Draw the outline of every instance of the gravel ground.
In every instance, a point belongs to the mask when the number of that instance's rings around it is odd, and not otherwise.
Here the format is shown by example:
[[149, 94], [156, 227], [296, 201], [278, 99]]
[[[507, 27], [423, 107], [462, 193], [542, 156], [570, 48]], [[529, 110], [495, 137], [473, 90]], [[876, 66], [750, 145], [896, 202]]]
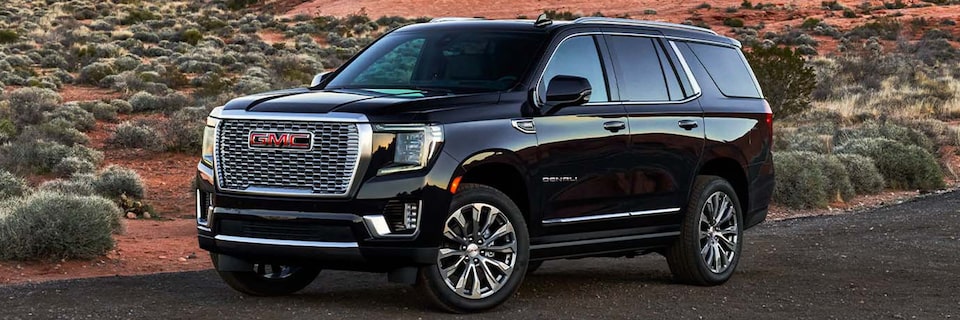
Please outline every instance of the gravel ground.
[[652, 255], [631, 259], [604, 258], [551, 261], [526, 279], [519, 293], [504, 306], [482, 315], [452, 315], [436, 312], [412, 287], [386, 283], [384, 275], [325, 271], [312, 286], [297, 295], [279, 298], [248, 298], [232, 291], [211, 271], [61, 281], [0, 287], [0, 319], [88, 318], [93, 319], [199, 319], [203, 318], [298, 319], [333, 318], [337, 319], [404, 318], [614, 319], [629, 318], [710, 319], [770, 319], [793, 318], [826, 319], [960, 319], [960, 192], [952, 192], [875, 210], [837, 216], [806, 218], [766, 223], [746, 232], [747, 242], [737, 274], [725, 285], [707, 288], [674, 284], [662, 256]]

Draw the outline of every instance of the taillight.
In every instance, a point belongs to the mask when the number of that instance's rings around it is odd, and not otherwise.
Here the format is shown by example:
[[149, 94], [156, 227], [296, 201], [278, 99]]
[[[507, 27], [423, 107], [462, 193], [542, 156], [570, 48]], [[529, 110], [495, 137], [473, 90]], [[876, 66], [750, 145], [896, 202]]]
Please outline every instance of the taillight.
[[771, 147], [772, 149], [773, 141], [773, 113], [771, 108], [768, 102], [765, 99], [763, 102], [764, 106], [765, 118], [764, 117], [767, 132]]

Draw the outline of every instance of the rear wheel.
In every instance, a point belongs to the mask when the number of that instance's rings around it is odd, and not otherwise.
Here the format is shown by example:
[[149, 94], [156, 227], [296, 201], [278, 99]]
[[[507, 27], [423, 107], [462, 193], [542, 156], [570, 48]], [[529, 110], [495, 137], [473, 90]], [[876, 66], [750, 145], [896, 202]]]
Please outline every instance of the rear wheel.
[[680, 237], [667, 252], [666, 256], [672, 273], [677, 280], [685, 283], [708, 286], [722, 284], [731, 277], [738, 263], [742, 246], [742, 216], [740, 203], [733, 187], [725, 180], [716, 176], [698, 176], [682, 224]]
[[[319, 275], [320, 269], [265, 263], [254, 263], [251, 271], [217, 271], [221, 278], [232, 288], [243, 293], [256, 296], [278, 296], [292, 294], [308, 286]], [[213, 263], [217, 264], [216, 255], [213, 255]]]
[[418, 283], [422, 291], [440, 307], [448, 311], [460, 313], [483, 311], [500, 305], [518, 290], [527, 268], [528, 258], [528, 235], [524, 220], [515, 204], [502, 192], [484, 185], [463, 184], [453, 199], [451, 209], [444, 222], [441, 243], [438, 249], [436, 264], [421, 268]]

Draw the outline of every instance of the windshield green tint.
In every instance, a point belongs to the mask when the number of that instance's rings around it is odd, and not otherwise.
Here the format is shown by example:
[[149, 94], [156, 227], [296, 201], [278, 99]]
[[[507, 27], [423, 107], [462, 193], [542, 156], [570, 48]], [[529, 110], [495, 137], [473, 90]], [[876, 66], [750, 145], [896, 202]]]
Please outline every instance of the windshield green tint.
[[407, 89], [451, 93], [501, 91], [514, 87], [536, 57], [543, 40], [544, 34], [513, 32], [399, 32], [388, 35], [375, 43], [341, 71], [325, 88], [332, 89]]

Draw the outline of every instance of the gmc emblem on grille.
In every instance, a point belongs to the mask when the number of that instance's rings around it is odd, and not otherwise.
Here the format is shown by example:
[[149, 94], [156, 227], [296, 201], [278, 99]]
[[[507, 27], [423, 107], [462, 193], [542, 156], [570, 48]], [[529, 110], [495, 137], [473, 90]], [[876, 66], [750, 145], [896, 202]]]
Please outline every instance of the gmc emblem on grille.
[[255, 131], [250, 133], [248, 143], [251, 148], [287, 149], [304, 150], [308, 150], [312, 148], [313, 137], [312, 133], [302, 132], [257, 132]]

